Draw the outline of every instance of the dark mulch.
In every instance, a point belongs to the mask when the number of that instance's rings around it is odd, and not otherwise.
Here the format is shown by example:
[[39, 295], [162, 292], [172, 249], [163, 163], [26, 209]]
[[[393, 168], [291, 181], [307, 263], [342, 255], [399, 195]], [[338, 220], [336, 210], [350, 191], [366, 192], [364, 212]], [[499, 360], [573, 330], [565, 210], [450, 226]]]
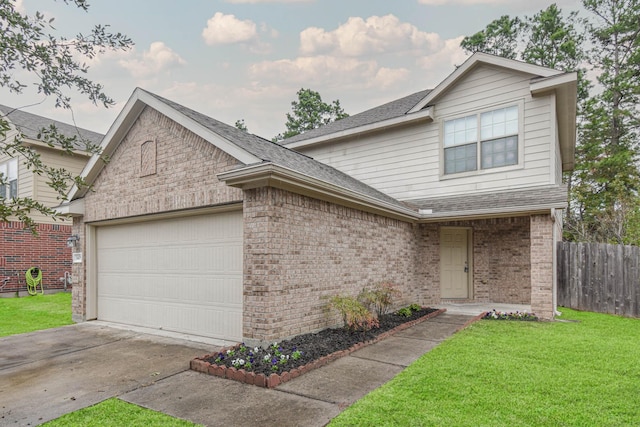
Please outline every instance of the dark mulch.
[[432, 308], [423, 308], [417, 311], [413, 311], [411, 316], [407, 317], [392, 313], [379, 316], [380, 327], [369, 331], [352, 333], [343, 328], [326, 329], [316, 333], [311, 333], [298, 336], [291, 339], [275, 343], [267, 348], [253, 348], [242, 345], [227, 353], [217, 353], [203, 359], [207, 362], [248, 371], [268, 375], [272, 373], [280, 373], [294, 369], [332, 353], [348, 349], [358, 343], [373, 340], [379, 335], [400, 325], [420, 318], [437, 310]]

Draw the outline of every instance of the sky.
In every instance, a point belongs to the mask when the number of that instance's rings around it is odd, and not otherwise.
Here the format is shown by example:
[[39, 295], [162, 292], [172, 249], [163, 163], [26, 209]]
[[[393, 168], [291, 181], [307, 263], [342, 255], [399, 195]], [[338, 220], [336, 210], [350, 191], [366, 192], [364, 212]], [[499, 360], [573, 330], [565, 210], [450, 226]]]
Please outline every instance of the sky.
[[[286, 115], [301, 88], [316, 90], [327, 104], [338, 99], [345, 112], [352, 115], [421, 90], [433, 88], [465, 60], [466, 56], [459, 46], [461, 39], [485, 28], [487, 24], [503, 15], [530, 16], [550, 5], [551, 1], [529, 0], [89, 0], [89, 11], [85, 12], [60, 0], [12, 0], [20, 11], [33, 15], [37, 10], [54, 19], [52, 34], [71, 38], [78, 33], [87, 34], [95, 24], [108, 24], [111, 31], [125, 33], [136, 44], [129, 51], [108, 52], [87, 62], [90, 68], [87, 77], [102, 84], [115, 103], [112, 108], [97, 107], [80, 95], [71, 92], [73, 111], [54, 108], [53, 102], [29, 88], [21, 95], [12, 94], [5, 88], [0, 88], [0, 103], [102, 133], [106, 133], [137, 86], [231, 125], [242, 118], [250, 132], [269, 139], [285, 131]], [[557, 0], [556, 4], [566, 13], [580, 9], [579, 0]]]

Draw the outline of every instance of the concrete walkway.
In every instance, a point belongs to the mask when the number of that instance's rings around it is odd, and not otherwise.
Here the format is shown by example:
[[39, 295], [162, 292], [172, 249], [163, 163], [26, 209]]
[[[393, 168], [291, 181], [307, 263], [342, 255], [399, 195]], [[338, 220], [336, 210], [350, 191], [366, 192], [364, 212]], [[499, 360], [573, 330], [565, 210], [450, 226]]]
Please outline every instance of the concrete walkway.
[[208, 426], [233, 425], [323, 426], [348, 406], [392, 378], [423, 354], [467, 324], [474, 316], [463, 314], [444, 313], [279, 386], [275, 389], [264, 389], [187, 370], [191, 358], [215, 351], [210, 345], [154, 336], [87, 323], [0, 339], [0, 426], [34, 426], [114, 396], [135, 404]]

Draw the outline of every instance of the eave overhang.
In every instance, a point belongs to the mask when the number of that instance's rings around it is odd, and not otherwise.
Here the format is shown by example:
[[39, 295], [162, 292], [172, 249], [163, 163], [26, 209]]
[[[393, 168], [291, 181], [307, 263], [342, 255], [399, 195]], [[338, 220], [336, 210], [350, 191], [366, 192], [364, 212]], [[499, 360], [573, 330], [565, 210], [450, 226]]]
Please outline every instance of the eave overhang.
[[369, 133], [383, 130], [387, 130], [399, 126], [413, 123], [434, 121], [434, 111], [433, 107], [428, 107], [420, 111], [389, 119], [378, 122], [356, 127], [333, 133], [295, 142], [288, 144], [284, 140], [283, 144], [288, 148], [293, 149], [312, 146], [318, 144], [348, 138], [362, 136]]
[[482, 209], [428, 213], [424, 210], [396, 205], [316, 179], [307, 175], [270, 163], [262, 163], [251, 166], [218, 174], [217, 177], [228, 185], [245, 190], [263, 187], [274, 187], [322, 200], [384, 216], [412, 223], [427, 223], [460, 220], [470, 220], [538, 214], [546, 214], [566, 208], [567, 203], [552, 203]]
[[410, 222], [416, 221], [420, 217], [416, 210], [399, 206], [353, 191], [326, 182], [281, 166], [270, 163], [263, 163], [218, 174], [217, 177], [228, 185], [245, 190], [267, 186], [281, 189], [369, 212]]
[[551, 93], [555, 93], [556, 106], [556, 115], [558, 122], [558, 133], [562, 162], [562, 171], [573, 171], [575, 162], [576, 128], [577, 106], [577, 86], [578, 78], [577, 73], [573, 72], [545, 78], [534, 79], [530, 85], [531, 96], [543, 96]]
[[536, 214], [547, 214], [557, 210], [561, 210], [566, 209], [567, 203], [555, 203], [553, 204], [544, 204], [520, 206], [503, 208], [479, 209], [475, 210], [455, 211], [439, 212], [427, 214], [421, 213], [419, 223], [427, 223], [447, 221], [472, 220], [506, 217], [535, 215]]
[[77, 217], [84, 216], [85, 211], [85, 207], [84, 198], [66, 202], [54, 208], [54, 209], [59, 215], [73, 217]]

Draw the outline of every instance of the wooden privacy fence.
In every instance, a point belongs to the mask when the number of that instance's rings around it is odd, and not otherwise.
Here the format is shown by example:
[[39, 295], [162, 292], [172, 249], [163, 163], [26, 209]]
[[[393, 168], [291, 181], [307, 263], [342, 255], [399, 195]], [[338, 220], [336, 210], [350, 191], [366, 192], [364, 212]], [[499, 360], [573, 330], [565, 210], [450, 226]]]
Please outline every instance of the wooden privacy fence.
[[640, 248], [635, 246], [601, 244], [595, 243], [581, 243], [559, 242], [557, 254], [558, 262], [558, 305], [581, 310], [635, 317], [640, 317], [640, 279], [639, 275], [640, 257]]

